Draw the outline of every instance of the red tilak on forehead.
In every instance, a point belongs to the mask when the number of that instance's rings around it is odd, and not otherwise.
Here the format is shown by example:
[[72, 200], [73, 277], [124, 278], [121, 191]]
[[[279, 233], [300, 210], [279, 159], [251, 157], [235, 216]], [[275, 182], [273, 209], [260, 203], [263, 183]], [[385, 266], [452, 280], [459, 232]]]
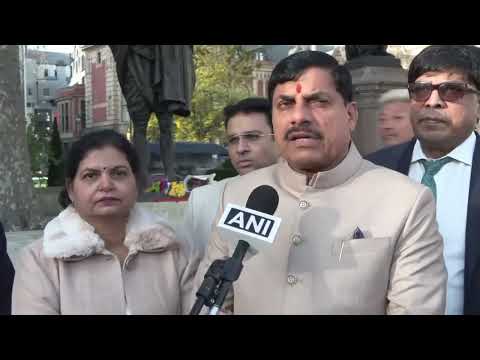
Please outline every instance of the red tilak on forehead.
[[301, 84], [299, 83], [297, 83], [296, 88], [296, 92], [299, 93], [301, 92], [302, 88]]

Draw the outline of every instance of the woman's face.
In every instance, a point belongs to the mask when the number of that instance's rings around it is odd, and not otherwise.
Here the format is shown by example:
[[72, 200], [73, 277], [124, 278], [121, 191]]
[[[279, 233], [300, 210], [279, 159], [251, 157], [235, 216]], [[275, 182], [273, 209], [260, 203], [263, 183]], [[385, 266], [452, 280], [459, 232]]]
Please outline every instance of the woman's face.
[[73, 205], [81, 217], [86, 221], [93, 220], [99, 217], [123, 217], [128, 216], [137, 199], [138, 194], [136, 180], [125, 154], [110, 145], [103, 148], [92, 150], [88, 153], [80, 163], [73, 181], [67, 187], [68, 193]]

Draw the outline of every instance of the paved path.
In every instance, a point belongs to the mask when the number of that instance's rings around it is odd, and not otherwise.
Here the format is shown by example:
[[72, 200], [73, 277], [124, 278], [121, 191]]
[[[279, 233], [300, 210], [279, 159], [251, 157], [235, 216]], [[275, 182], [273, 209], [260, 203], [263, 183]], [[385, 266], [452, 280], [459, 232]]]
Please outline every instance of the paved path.
[[17, 232], [6, 232], [7, 244], [7, 251], [15, 267], [16, 258], [16, 254], [17, 256], [19, 250], [30, 243], [37, 239], [41, 237], [44, 231], [19, 231]]

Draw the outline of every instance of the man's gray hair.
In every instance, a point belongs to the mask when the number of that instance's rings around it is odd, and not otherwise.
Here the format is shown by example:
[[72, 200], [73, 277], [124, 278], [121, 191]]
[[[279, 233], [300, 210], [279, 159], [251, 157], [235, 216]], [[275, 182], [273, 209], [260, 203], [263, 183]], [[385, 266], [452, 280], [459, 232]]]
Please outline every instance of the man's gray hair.
[[393, 89], [386, 92], [380, 96], [379, 101], [378, 99], [379, 104], [383, 105], [392, 102], [409, 102], [410, 100], [409, 93], [407, 89]]

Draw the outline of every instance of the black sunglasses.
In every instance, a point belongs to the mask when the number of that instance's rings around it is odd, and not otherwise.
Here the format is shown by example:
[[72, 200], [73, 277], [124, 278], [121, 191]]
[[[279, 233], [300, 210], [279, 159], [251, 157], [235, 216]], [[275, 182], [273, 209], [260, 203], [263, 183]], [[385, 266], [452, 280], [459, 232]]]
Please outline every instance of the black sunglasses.
[[408, 85], [408, 89], [411, 99], [412, 99], [418, 102], [423, 102], [427, 101], [430, 97], [433, 90], [437, 90], [440, 97], [443, 101], [454, 102], [464, 97], [466, 93], [471, 93], [480, 94], [480, 92], [470, 87], [465, 83], [448, 82], [444, 82], [439, 84], [434, 85], [431, 83], [411, 83]]

